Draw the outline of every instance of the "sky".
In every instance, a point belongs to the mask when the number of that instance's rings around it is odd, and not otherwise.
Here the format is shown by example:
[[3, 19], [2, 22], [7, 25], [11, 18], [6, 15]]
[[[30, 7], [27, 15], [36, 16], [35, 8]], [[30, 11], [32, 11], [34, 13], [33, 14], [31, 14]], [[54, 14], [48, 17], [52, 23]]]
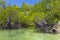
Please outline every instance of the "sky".
[[25, 3], [30, 5], [34, 5], [34, 4], [39, 2], [41, 0], [6, 0], [6, 4], [8, 5], [12, 5], [11, 6], [15, 4], [20, 7], [21, 7], [22, 3]]

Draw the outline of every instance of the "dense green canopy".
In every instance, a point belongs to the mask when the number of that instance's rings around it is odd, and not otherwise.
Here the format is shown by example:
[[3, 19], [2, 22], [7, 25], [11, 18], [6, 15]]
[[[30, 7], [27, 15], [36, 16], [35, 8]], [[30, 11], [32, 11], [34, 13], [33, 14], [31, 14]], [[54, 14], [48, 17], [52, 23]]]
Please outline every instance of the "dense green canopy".
[[[49, 24], [53, 23], [54, 24], [58, 22], [59, 20], [60, 22], [60, 0], [42, 0], [41, 2], [37, 3], [33, 6], [31, 6], [27, 4], [23, 3], [21, 8], [20, 8], [17, 6], [16, 5], [12, 6], [8, 6], [4, 5], [7, 6], [5, 8], [1, 7], [0, 8], [0, 23], [4, 24], [2, 25], [6, 24], [7, 21], [9, 16], [11, 16], [11, 22], [20, 22], [31, 25], [35, 25], [33, 24], [37, 21], [41, 21], [39, 20], [45, 19]], [[4, 4], [5, 4], [4, 0], [3, 3], [0, 2], [0, 4]]]

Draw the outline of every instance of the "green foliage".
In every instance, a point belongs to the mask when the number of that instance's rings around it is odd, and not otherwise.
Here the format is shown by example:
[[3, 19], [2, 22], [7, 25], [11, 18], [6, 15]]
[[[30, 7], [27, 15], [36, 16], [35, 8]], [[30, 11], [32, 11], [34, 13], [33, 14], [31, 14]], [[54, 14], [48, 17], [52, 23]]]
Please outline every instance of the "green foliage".
[[59, 11], [60, 3], [59, 5], [60, 1], [58, 0], [46, 0], [48, 1], [50, 1], [46, 3], [46, 1], [43, 1], [45, 2], [47, 7], [46, 6], [46, 10], [47, 16], [46, 14], [46, 19], [48, 19], [50, 20], [47, 20], [49, 24], [50, 23], [54, 23], [53, 24], [57, 23], [60, 19], [59, 16], [60, 18], [60, 9]]
[[[35, 25], [33, 24], [37, 21], [41, 21], [40, 20], [44, 19], [49, 23], [51, 24], [52, 22], [53, 24], [58, 22], [59, 20], [60, 22], [60, 1], [58, 0], [53, 1], [55, 0], [42, 0], [41, 2], [37, 3], [33, 6], [31, 6], [27, 4], [23, 3], [22, 7], [20, 8], [17, 6], [16, 5], [12, 6], [6, 6], [4, 10], [1, 6], [0, 9], [0, 23], [5, 24], [6, 24], [7, 21], [9, 16], [11, 16], [11, 22], [20, 22], [30, 25]], [[1, 4], [1, 3], [0, 2], [0, 4]]]

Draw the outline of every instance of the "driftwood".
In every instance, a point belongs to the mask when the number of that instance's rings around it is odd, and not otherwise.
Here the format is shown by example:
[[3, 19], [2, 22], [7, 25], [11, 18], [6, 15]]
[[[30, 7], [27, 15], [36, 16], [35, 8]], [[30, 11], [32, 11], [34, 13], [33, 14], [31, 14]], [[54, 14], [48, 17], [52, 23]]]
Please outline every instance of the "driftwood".
[[54, 25], [52, 29], [54, 29], [56, 33], [60, 33], [60, 21]]
[[45, 20], [43, 20], [39, 22], [35, 22], [35, 28], [40, 31], [47, 33], [48, 32], [49, 33], [53, 33], [54, 32], [53, 27], [50, 23], [49, 25]]
[[21, 25], [23, 24], [16, 22], [18, 23], [11, 23], [13, 22], [9, 23], [5, 25], [5, 29], [18, 29], [22, 28]]
[[44, 21], [46, 20], [43, 20], [39, 22], [35, 22], [35, 26], [37, 26], [35, 28], [44, 32], [46, 32], [47, 29], [49, 25], [48, 26], [47, 22]]

